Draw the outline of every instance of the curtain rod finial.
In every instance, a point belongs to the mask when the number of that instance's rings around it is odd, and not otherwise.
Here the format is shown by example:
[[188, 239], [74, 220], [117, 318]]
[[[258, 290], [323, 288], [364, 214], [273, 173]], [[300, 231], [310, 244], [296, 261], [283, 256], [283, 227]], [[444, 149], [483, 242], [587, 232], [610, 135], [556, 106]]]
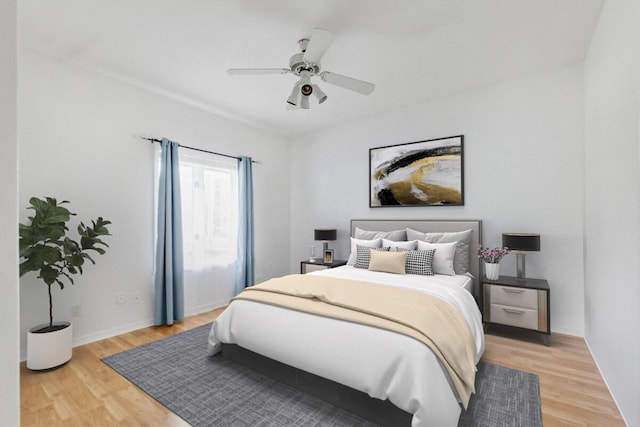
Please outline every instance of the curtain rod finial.
[[159, 142], [160, 140], [156, 138], [151, 137], [144, 135], [137, 134], [133, 134], [132, 137], [138, 139], [145, 140], [151, 142]]

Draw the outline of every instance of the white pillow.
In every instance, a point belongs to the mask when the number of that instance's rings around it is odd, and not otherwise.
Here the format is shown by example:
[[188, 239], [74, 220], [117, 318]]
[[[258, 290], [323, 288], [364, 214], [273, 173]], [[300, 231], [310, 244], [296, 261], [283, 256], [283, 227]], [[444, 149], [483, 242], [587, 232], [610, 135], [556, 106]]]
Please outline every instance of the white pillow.
[[389, 231], [370, 231], [361, 229], [356, 226], [354, 233], [354, 238], [359, 239], [370, 240], [380, 238], [384, 238], [396, 241], [407, 241], [407, 235], [405, 229]]
[[367, 240], [357, 239], [351, 237], [351, 248], [349, 257], [347, 263], [347, 265], [353, 266], [355, 264], [357, 257], [357, 246], [367, 247], [372, 248], [381, 248], [382, 239]]
[[417, 240], [407, 241], [396, 241], [390, 240], [383, 238], [382, 241], [382, 247], [389, 247], [391, 251], [398, 251], [398, 249], [411, 250], [415, 250], [417, 247]]
[[453, 264], [456, 250], [457, 242], [445, 243], [431, 243], [422, 241], [418, 241], [418, 250], [426, 250], [435, 249], [432, 267], [434, 274], [452, 275], [456, 275]]

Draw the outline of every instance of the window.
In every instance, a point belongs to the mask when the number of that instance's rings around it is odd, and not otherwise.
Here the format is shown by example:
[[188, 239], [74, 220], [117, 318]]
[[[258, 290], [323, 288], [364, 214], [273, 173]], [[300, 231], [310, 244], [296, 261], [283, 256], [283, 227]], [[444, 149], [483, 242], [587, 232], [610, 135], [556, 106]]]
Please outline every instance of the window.
[[201, 153], [194, 154], [188, 150], [180, 149], [180, 169], [183, 229], [184, 262], [186, 270], [195, 270], [234, 263], [237, 256], [237, 205], [237, 160]]

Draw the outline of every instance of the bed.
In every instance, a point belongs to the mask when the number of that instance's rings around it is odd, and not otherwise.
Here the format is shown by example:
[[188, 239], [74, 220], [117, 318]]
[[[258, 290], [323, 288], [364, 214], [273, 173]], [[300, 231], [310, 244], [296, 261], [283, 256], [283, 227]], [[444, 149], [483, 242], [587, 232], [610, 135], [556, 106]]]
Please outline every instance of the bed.
[[[304, 389], [382, 425], [443, 426], [456, 426], [463, 407], [468, 401], [446, 354], [444, 358], [438, 345], [428, 345], [416, 338], [385, 327], [336, 316], [304, 312], [299, 309], [268, 302], [236, 298], [214, 322], [209, 337], [208, 350], [210, 357], [219, 353], [267, 373], [290, 384]], [[282, 279], [294, 288], [307, 289], [311, 286], [338, 283], [341, 290], [362, 285], [364, 290], [402, 295], [408, 292], [419, 292], [420, 296], [456, 312], [456, 321], [441, 322], [434, 332], [445, 331], [458, 321], [466, 331], [449, 334], [447, 347], [463, 340], [473, 369], [484, 352], [484, 338], [480, 313], [474, 298], [479, 274], [479, 263], [475, 255], [475, 247], [480, 243], [481, 221], [431, 221], [351, 220], [351, 237], [352, 255], [347, 266], [314, 272], [306, 276], [292, 275]], [[422, 249], [408, 250], [411, 254], [440, 253], [439, 258], [430, 261], [434, 270], [445, 253], [453, 263], [454, 257], [466, 257], [466, 272], [461, 272], [464, 262], [458, 265], [446, 264], [453, 274], [395, 274], [385, 270], [373, 271], [356, 265], [364, 261], [358, 255], [369, 254], [371, 263], [402, 256], [397, 254], [389, 255], [362, 249], [380, 239], [380, 252], [394, 252], [386, 246], [394, 242], [414, 242], [406, 236], [424, 238]], [[264, 294], [259, 288], [242, 294]], [[464, 245], [454, 238], [464, 236]], [[397, 247], [395, 252], [404, 252], [405, 248]], [[371, 296], [373, 305], [380, 300]], [[407, 233], [402, 240], [400, 230]]]

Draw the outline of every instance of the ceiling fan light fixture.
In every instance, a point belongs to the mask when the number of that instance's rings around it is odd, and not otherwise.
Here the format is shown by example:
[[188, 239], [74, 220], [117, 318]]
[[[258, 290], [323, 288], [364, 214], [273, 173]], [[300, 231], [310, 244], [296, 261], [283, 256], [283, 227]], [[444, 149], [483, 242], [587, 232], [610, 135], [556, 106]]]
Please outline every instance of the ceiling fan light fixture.
[[314, 87], [310, 84], [305, 84], [301, 86], [301, 91], [302, 95], [307, 96], [311, 95], [313, 92]]
[[299, 107], [303, 109], [309, 109], [309, 98], [306, 96], [301, 96], [299, 104]]
[[319, 104], [321, 104], [326, 101], [328, 97], [327, 96], [317, 85], [313, 84], [312, 87], [314, 96], [317, 98]]
[[299, 105], [301, 96], [300, 91], [300, 82], [296, 82], [290, 95], [287, 100], [287, 103], [296, 107], [300, 106]]

